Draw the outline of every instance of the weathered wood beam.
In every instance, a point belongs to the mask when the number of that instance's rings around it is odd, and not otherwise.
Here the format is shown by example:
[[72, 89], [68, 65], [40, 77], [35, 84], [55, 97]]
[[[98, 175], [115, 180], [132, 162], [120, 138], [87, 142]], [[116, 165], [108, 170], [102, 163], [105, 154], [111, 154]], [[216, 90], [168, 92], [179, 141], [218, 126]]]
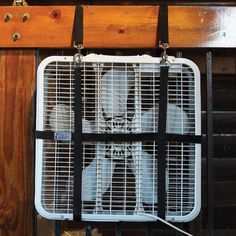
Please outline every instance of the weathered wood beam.
[[[88, 48], [151, 48], [156, 47], [157, 35], [158, 7], [154, 6], [84, 6], [84, 46]], [[31, 7], [0, 7], [0, 48], [71, 48], [73, 45], [73, 25], [75, 6], [35, 6]], [[232, 48], [236, 47], [236, 31], [234, 25], [236, 21], [236, 7], [231, 7], [169, 6], [169, 23], [170, 43], [171, 47], [181, 48], [186, 47], [213, 47]], [[29, 19], [24, 21], [22, 18], [25, 13], [29, 13]], [[20, 35], [20, 39], [13, 40], [13, 36], [16, 32]], [[4, 21], [4, 17], [8, 12], [12, 18]]]
[[33, 202], [34, 194], [34, 156], [33, 150], [34, 142], [33, 138], [34, 116], [35, 68], [35, 61], [34, 50], [0, 50], [0, 235], [11, 236], [30, 236], [34, 235], [34, 206]]

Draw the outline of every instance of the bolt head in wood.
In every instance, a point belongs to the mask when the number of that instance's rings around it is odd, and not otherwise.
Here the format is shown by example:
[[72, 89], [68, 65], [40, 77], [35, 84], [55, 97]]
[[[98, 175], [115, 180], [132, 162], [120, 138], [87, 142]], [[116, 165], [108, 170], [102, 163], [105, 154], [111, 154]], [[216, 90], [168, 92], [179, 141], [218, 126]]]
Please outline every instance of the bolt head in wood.
[[20, 39], [20, 34], [18, 33], [14, 33], [12, 37], [13, 41], [16, 41]]
[[25, 22], [29, 20], [30, 16], [30, 14], [28, 13], [24, 13], [22, 17], [23, 22]]
[[11, 20], [12, 16], [10, 13], [6, 13], [3, 18], [5, 22], [9, 22], [7, 21]]

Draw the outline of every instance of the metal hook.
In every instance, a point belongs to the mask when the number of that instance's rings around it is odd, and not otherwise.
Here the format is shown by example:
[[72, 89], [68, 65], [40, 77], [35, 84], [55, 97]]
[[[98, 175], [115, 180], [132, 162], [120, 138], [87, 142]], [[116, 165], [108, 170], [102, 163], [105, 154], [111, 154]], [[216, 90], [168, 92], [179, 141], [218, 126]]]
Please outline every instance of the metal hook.
[[163, 49], [163, 51], [161, 55], [161, 63], [169, 63], [168, 58], [167, 49], [169, 48], [169, 44], [168, 43], [164, 43], [160, 42], [159, 46]]
[[76, 44], [74, 41], [74, 48], [78, 49], [77, 50], [77, 52], [74, 56], [74, 60], [77, 64], [81, 64], [83, 55], [82, 55], [81, 51], [83, 48], [82, 44]]

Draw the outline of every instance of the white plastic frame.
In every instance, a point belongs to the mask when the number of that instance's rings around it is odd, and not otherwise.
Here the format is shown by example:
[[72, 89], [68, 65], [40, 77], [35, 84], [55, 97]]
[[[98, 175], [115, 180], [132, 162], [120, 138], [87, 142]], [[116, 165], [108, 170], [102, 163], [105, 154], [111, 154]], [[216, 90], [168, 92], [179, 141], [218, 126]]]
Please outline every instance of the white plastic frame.
[[[35, 206], [40, 215], [48, 219], [57, 220], [73, 219], [73, 214], [68, 214], [50, 213], [44, 209], [41, 202], [42, 178], [42, 149], [43, 141], [40, 139], [36, 139], [36, 156], [35, 179]], [[60, 62], [73, 62], [73, 56], [52, 56], [43, 60], [38, 67], [37, 78], [37, 97], [36, 120], [36, 130], [43, 131], [43, 112], [44, 97], [42, 97], [44, 85], [44, 72], [45, 68], [49, 63], [57, 61]], [[188, 214], [184, 216], [167, 216], [165, 220], [175, 222], [187, 222], [193, 220], [199, 213], [201, 206], [201, 144], [195, 144], [195, 171], [196, 175], [195, 182], [195, 201], [193, 210]], [[195, 131], [196, 129], [195, 135], [201, 135], [201, 114], [200, 91], [200, 73], [196, 64], [189, 60], [184, 58], [167, 57], [170, 64], [185, 64], [192, 68], [194, 73], [195, 81]], [[139, 56], [108, 56], [92, 54], [86, 56], [81, 60], [84, 62], [94, 62], [103, 63], [107, 62], [120, 63], [155, 63], [160, 64], [161, 58], [155, 58], [147, 55]], [[140, 222], [155, 221], [157, 220], [155, 216], [143, 213], [138, 214], [140, 215], [109, 215], [101, 214], [103, 215], [82, 214], [82, 220], [87, 221], [117, 222], [120, 221], [131, 221]]]

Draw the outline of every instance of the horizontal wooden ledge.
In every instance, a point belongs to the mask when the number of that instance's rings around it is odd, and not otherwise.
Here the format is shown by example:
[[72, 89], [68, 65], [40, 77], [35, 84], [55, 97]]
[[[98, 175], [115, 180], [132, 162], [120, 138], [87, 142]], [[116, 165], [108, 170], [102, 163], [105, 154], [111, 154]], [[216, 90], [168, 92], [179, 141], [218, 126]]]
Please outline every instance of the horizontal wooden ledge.
[[[158, 6], [84, 6], [84, 46], [87, 48], [151, 48], [156, 47], [157, 43]], [[28, 7], [0, 7], [0, 48], [71, 48], [73, 45], [73, 29], [75, 6], [30, 6]], [[195, 47], [210, 48], [218, 47], [223, 48], [236, 48], [236, 30], [235, 26], [236, 18], [236, 7], [214, 7], [192, 6], [169, 6], [169, 26], [170, 46], [177, 48]], [[10, 14], [10, 19], [4, 22], [4, 15]], [[22, 18], [24, 14], [28, 14], [29, 19], [24, 21]], [[13, 40], [13, 35], [17, 33], [20, 38]]]

